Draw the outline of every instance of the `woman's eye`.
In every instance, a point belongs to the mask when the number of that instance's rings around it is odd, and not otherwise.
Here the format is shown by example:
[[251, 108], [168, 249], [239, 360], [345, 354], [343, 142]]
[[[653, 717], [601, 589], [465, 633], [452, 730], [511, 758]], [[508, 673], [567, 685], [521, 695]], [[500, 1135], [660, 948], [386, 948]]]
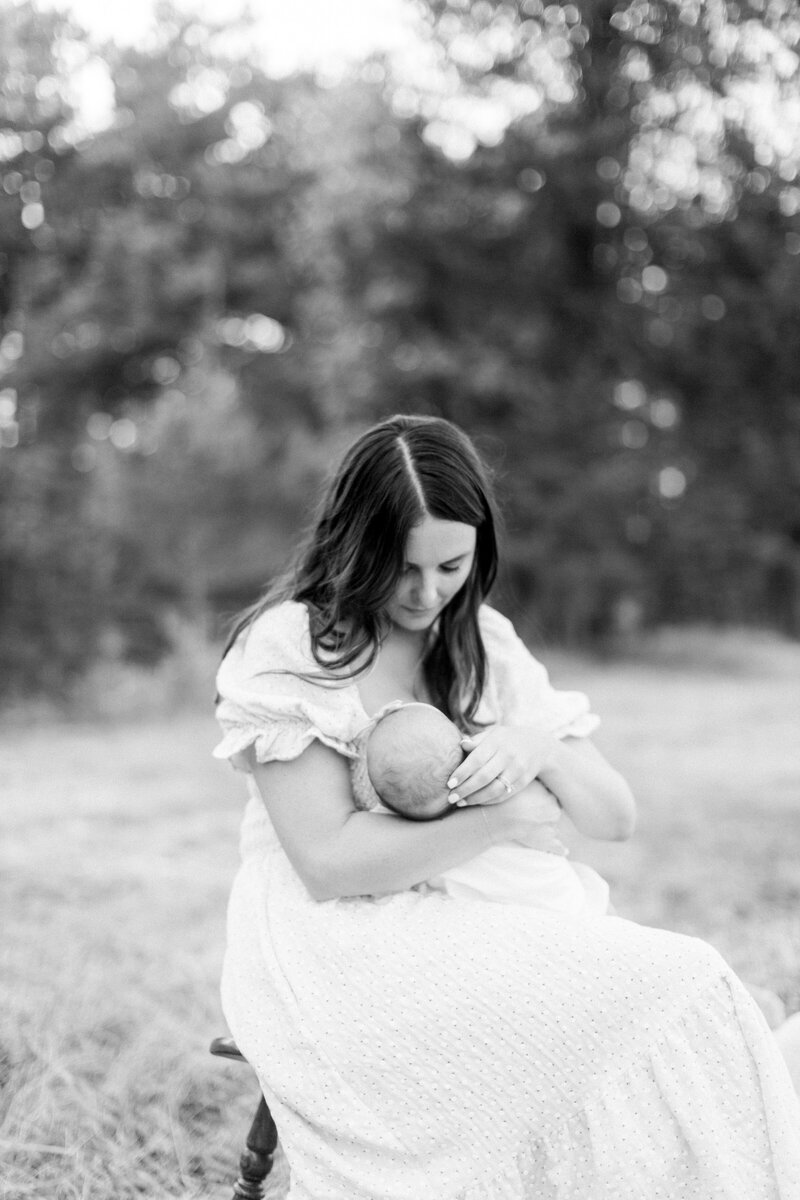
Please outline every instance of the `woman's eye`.
[[457, 572], [461, 568], [461, 563], [456, 565], [444, 565], [440, 568], [443, 572], [448, 574]]

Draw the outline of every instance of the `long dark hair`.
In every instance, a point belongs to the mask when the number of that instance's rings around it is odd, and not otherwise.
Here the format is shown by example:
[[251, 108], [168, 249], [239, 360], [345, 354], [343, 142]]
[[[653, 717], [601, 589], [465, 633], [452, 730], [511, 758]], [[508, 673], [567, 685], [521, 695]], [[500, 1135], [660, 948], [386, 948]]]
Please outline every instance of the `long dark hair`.
[[291, 570], [271, 587], [262, 599], [238, 617], [228, 647], [264, 610], [284, 600], [300, 601], [308, 607], [312, 654], [325, 673], [358, 675], [372, 665], [390, 626], [384, 612], [401, 576], [409, 533], [426, 515], [476, 527], [476, 550], [472, 569], [464, 584], [440, 615], [437, 636], [430, 638], [421, 663], [431, 701], [461, 728], [474, 729], [473, 718], [486, 682], [486, 657], [478, 623], [478, 609], [494, 582], [497, 569], [497, 514], [488, 470], [467, 435], [451, 423], [439, 418], [397, 415], [370, 428], [350, 447], [326, 492], [311, 531]]

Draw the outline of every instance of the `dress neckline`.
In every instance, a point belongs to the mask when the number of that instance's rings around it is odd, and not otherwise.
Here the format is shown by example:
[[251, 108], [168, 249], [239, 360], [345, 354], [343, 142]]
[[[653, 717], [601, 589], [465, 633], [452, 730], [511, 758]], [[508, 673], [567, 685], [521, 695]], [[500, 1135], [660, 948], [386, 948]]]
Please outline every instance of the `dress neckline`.
[[[386, 701], [377, 707], [374, 713], [369, 713], [364, 703], [358, 684], [358, 677], [346, 677], [339, 679], [333, 674], [331, 677], [336, 683], [338, 690], [350, 693], [355, 707], [365, 726], [370, 723], [392, 707], [412, 703], [430, 703], [413, 698], [409, 699], [396, 697]], [[310, 625], [308, 607], [304, 601], [288, 601], [302, 608], [304, 615], [305, 631], [310, 643]], [[374, 668], [374, 663], [364, 674], [369, 675]]]

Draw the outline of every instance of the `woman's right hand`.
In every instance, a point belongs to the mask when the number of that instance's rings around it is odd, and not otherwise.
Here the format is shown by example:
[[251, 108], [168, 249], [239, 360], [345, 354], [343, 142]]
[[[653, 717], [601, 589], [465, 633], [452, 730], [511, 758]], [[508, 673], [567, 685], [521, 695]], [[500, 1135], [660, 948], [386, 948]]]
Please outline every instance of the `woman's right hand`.
[[561, 813], [561, 807], [550, 791], [540, 782], [534, 781], [507, 800], [490, 806], [484, 806], [484, 811], [493, 825], [496, 820], [502, 828], [500, 840], [514, 840], [534, 849], [563, 856], [568, 852], [556, 833]]

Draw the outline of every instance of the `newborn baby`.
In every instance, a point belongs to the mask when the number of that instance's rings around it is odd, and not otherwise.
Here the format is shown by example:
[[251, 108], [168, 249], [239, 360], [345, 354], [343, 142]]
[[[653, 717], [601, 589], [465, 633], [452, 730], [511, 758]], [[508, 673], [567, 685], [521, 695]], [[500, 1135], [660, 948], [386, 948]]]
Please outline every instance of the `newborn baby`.
[[[440, 818], [453, 810], [448, 801], [447, 781], [465, 757], [458, 728], [435, 707], [414, 702], [394, 708], [380, 716], [368, 736], [365, 753], [368, 776], [385, 810], [417, 821]], [[517, 904], [527, 904], [570, 915], [606, 915], [609, 903], [608, 884], [588, 866], [571, 863], [560, 855], [546, 853], [514, 842], [495, 846], [428, 881], [430, 886], [454, 896]]]

